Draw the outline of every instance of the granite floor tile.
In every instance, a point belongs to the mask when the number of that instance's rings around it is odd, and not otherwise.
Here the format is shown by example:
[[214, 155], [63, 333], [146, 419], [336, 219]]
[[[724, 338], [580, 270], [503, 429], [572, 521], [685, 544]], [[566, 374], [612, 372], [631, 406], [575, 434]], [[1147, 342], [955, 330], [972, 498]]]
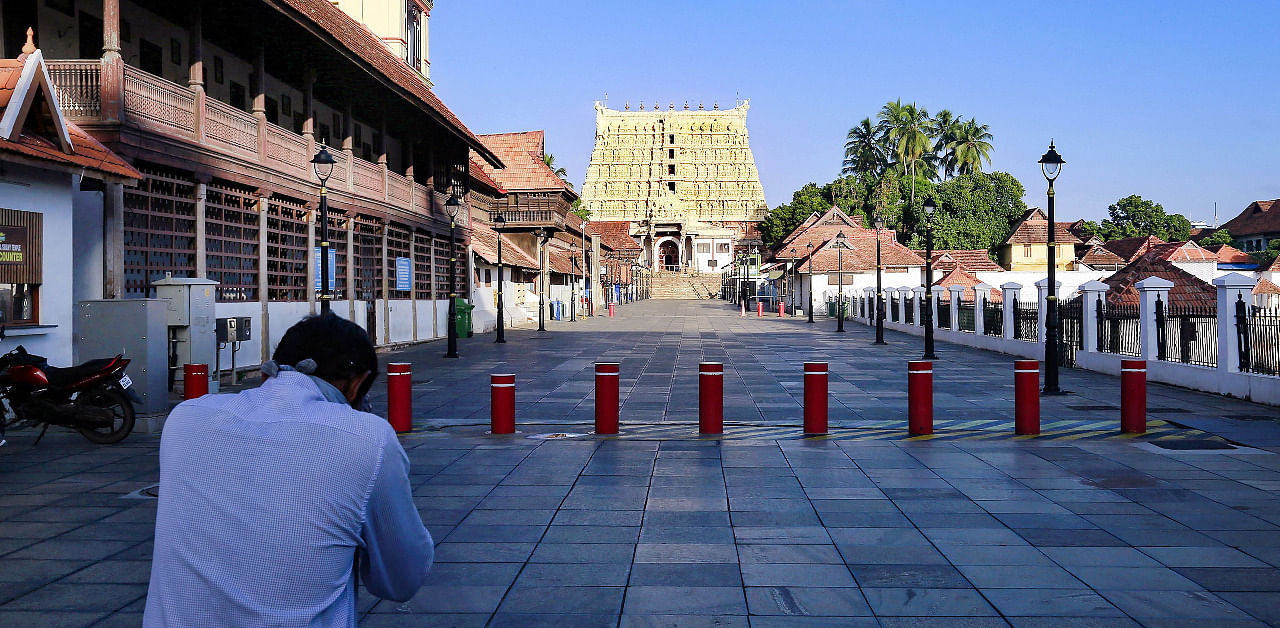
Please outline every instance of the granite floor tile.
[[1198, 591], [1100, 591], [1101, 595], [1125, 613], [1141, 622], [1151, 619], [1217, 620], [1248, 620], [1250, 616], [1213, 593]]
[[993, 616], [997, 615], [995, 610], [975, 589], [955, 589], [941, 588], [933, 589], [911, 588], [863, 588], [862, 592], [874, 614], [878, 616], [909, 616], [914, 617]]
[[827, 616], [828, 625], [844, 625], [845, 618], [871, 615], [871, 610], [861, 593], [857, 589], [845, 588], [827, 588], [812, 586], [771, 586], [767, 587], [748, 587], [745, 592], [749, 612], [753, 615], [780, 616]]
[[621, 587], [581, 586], [515, 586], [506, 595], [498, 609], [499, 614], [546, 614], [555, 615], [561, 621], [557, 625], [565, 625], [566, 615], [575, 614], [592, 615], [596, 614], [617, 616], [620, 611], [625, 589]]
[[627, 615], [746, 615], [747, 611], [744, 590], [739, 587], [688, 587], [666, 586], [636, 586], [627, 588], [623, 613]]
[[743, 586], [743, 580], [738, 563], [637, 563], [632, 568], [628, 585], [633, 586], [726, 587]]
[[982, 591], [983, 595], [1005, 616], [1074, 617], [1122, 617], [1125, 615], [1106, 599], [1096, 593], [1085, 588], [1051, 588], [1019, 589], [1001, 588]]

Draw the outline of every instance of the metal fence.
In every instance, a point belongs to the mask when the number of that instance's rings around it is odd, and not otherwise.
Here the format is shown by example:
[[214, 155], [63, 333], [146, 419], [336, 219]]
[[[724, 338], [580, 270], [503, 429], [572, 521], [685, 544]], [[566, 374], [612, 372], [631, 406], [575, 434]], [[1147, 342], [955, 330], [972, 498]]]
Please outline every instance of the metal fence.
[[1097, 318], [1098, 351], [1120, 355], [1137, 356], [1141, 355], [1139, 306], [1135, 304], [1104, 304], [1100, 298], [1095, 303]]
[[975, 332], [975, 307], [976, 305], [974, 301], [961, 299], [958, 304], [958, 327], [959, 331], [972, 333]]
[[865, 297], [857, 298], [858, 304], [858, 308], [859, 318], [867, 318], [867, 301]]
[[889, 314], [891, 322], [899, 322], [899, 300], [896, 294], [892, 294], [889, 299], [889, 304], [890, 312]]
[[905, 324], [915, 324], [914, 316], [915, 302], [915, 296], [911, 296], [904, 299], [903, 303], [904, 307], [903, 314]]
[[1217, 305], [1202, 306], [1167, 304], [1157, 295], [1155, 310], [1157, 342], [1157, 359], [1211, 367], [1217, 366]]
[[937, 299], [937, 328], [946, 329], [951, 329], [951, 314], [950, 301]]
[[1003, 336], [1003, 324], [1004, 320], [1003, 307], [1002, 303], [993, 303], [985, 300], [983, 309], [984, 329], [984, 334], [990, 336]]
[[1264, 308], [1247, 304], [1240, 298], [1236, 304], [1236, 324], [1240, 371], [1268, 375], [1280, 375], [1280, 308]]
[[1062, 332], [1060, 350], [1060, 366], [1076, 367], [1076, 352], [1083, 348], [1083, 297], [1078, 297], [1059, 303], [1059, 317]]
[[1038, 340], [1038, 304], [1034, 301], [1017, 301], [1014, 305], [1014, 339], [1034, 342]]

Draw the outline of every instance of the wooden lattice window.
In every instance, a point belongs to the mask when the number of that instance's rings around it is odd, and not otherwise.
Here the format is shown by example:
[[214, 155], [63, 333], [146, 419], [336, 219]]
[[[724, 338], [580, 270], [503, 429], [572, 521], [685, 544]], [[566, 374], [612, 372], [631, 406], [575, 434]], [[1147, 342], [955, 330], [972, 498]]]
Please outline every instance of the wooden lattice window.
[[224, 302], [258, 301], [259, 216], [257, 200], [250, 191], [221, 184], [210, 184], [207, 189], [205, 219], [207, 278], [220, 283], [216, 288], [217, 300]]
[[[335, 289], [333, 293], [333, 300], [343, 300], [348, 298], [349, 293], [348, 286], [347, 267], [348, 255], [346, 234], [350, 227], [350, 218], [334, 211], [331, 207], [328, 214], [330, 247], [335, 251]], [[318, 247], [320, 234], [317, 230], [316, 238]]]
[[[412, 298], [411, 290], [396, 290], [396, 258], [410, 258], [410, 241], [411, 233], [406, 225], [392, 223], [387, 226], [386, 267], [389, 271], [388, 284], [389, 298], [400, 299]], [[410, 269], [414, 263], [410, 260]]]
[[267, 273], [268, 299], [272, 301], [305, 301], [311, 285], [307, 276], [308, 258], [307, 234], [309, 214], [302, 201], [277, 196], [271, 199], [267, 221]]
[[451, 291], [449, 285], [450, 273], [450, 266], [449, 245], [447, 237], [442, 238], [436, 237], [433, 243], [434, 247], [435, 281], [434, 298], [444, 300], [448, 298]]
[[144, 298], [154, 296], [153, 281], [164, 278], [167, 272], [176, 277], [194, 277], [196, 269], [195, 248], [195, 182], [185, 175], [141, 165], [139, 169], [144, 175], [137, 185], [124, 188], [123, 236], [125, 285], [124, 296], [128, 298]]
[[431, 233], [417, 232], [413, 234], [415, 247], [414, 254], [414, 284], [415, 292], [414, 299], [434, 299], [434, 287], [431, 282], [431, 259], [433, 240]]
[[384, 227], [375, 217], [357, 216], [355, 223], [355, 273], [356, 277], [355, 296], [358, 300], [371, 301], [383, 297], [382, 288], [383, 268], [382, 235]]

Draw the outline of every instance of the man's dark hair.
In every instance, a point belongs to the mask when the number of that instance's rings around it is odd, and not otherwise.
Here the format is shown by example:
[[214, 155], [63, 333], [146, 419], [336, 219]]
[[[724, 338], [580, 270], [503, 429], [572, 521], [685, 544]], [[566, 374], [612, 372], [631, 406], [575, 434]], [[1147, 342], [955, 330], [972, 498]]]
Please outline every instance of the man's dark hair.
[[330, 382], [355, 378], [366, 372], [377, 375], [378, 367], [375, 349], [366, 331], [354, 323], [331, 313], [307, 316], [290, 328], [276, 347], [273, 359], [277, 364], [293, 366], [308, 358], [316, 363], [315, 376]]

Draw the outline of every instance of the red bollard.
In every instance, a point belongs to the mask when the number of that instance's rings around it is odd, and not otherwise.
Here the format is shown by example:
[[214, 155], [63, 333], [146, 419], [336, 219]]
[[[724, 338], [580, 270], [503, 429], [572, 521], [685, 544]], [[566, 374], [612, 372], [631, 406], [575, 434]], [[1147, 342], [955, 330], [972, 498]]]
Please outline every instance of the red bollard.
[[513, 434], [515, 430], [515, 374], [491, 374], [491, 434]]
[[757, 313], [758, 317], [763, 317], [763, 302], [759, 300], [757, 300]]
[[723, 364], [718, 362], [704, 362], [699, 364], [699, 433], [706, 435], [718, 435], [723, 433]]
[[805, 435], [828, 433], [828, 364], [824, 362], [806, 362], [803, 367], [804, 371], [804, 394], [803, 427]]
[[746, 317], [745, 310], [745, 301], [741, 302], [740, 303], [740, 317]]
[[909, 429], [910, 436], [933, 434], [932, 361], [908, 361]]
[[1126, 433], [1135, 433], [1140, 434], [1146, 432], [1146, 412], [1147, 408], [1146, 377], [1146, 360], [1121, 360], [1121, 432]]
[[209, 388], [209, 372], [207, 364], [185, 364], [183, 368], [184, 400], [194, 399], [208, 394]]
[[412, 430], [411, 363], [389, 363], [387, 371], [388, 406], [388, 421], [397, 433], [404, 433]]
[[779, 318], [785, 317], [784, 305], [783, 302], [779, 301], [778, 306], [778, 314]]
[[618, 434], [619, 428], [619, 395], [620, 363], [596, 363], [595, 368], [596, 397], [595, 412], [595, 434]]
[[611, 303], [608, 306], [608, 317], [612, 318], [613, 317], [615, 316], [615, 304]]
[[1015, 360], [1015, 435], [1035, 435], [1040, 434], [1039, 362], [1035, 360]]

